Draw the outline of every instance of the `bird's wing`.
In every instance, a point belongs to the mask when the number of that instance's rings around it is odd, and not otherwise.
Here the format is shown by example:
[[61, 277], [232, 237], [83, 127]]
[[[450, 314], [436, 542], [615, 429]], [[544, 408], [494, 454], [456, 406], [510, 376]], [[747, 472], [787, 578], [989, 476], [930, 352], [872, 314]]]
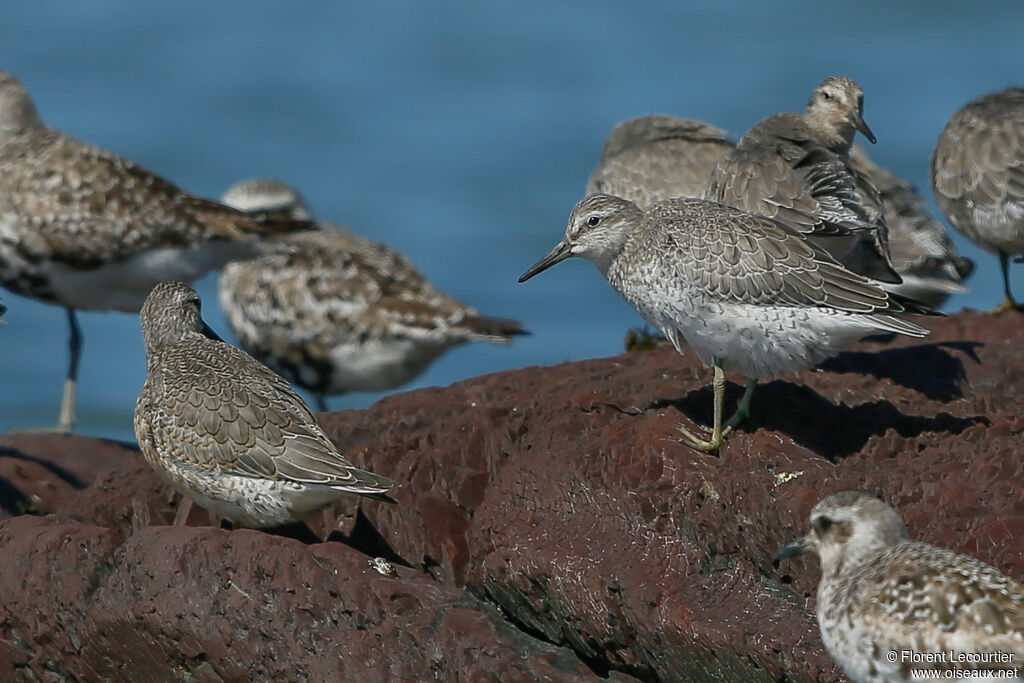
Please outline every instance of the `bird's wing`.
[[146, 402], [150, 413], [143, 426], [154, 449], [193, 467], [258, 478], [275, 478], [347, 488], [360, 486], [367, 481], [390, 481], [357, 469], [342, 457], [318, 424], [307, 406], [284, 379], [239, 350], [220, 342], [205, 339], [198, 352], [193, 344], [188, 353], [180, 352], [181, 344], [161, 350], [153, 366], [147, 394], [140, 398], [140, 410]]

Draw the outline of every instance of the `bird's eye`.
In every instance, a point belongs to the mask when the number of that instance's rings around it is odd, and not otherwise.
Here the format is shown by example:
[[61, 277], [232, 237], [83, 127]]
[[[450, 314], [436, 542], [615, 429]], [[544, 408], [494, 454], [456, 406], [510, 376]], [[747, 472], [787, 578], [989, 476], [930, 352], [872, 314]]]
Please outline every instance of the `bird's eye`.
[[188, 304], [194, 304], [198, 310], [201, 308], [201, 302], [200, 297], [196, 296], [194, 297], [190, 297], [187, 301]]
[[826, 533], [831, 527], [833, 523], [831, 519], [827, 517], [820, 517], [815, 520], [815, 525], [819, 533]]
[[596, 227], [600, 224], [601, 220], [601, 216], [590, 216], [587, 221], [587, 225], [592, 228]]
[[832, 95], [827, 91], [822, 91], [822, 95], [825, 100], [830, 100], [832, 99]]

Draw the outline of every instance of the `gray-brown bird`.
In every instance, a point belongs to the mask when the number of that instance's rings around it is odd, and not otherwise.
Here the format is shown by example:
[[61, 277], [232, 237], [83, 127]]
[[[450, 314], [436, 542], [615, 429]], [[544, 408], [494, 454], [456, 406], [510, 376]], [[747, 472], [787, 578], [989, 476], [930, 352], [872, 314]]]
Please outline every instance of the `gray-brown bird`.
[[[592, 261], [609, 283], [645, 320], [664, 334], [680, 353], [691, 348], [705, 365], [713, 368], [714, 422], [708, 439], [681, 427], [684, 438], [697, 450], [715, 451], [732, 428], [747, 416], [756, 380], [810, 367], [865, 336], [883, 331], [923, 338], [929, 331], [901, 317], [911, 304], [837, 263], [830, 255], [772, 220], [714, 202], [697, 199], [670, 199], [643, 210], [630, 201], [603, 194], [587, 196], [573, 208], [562, 240], [518, 279], [521, 283], [569, 257], [577, 256]], [[723, 402], [726, 370], [746, 376], [748, 385], [734, 416], [723, 423]]]
[[848, 154], [855, 132], [859, 131], [874, 143], [875, 137], [863, 119], [863, 91], [855, 82], [842, 76], [833, 76], [826, 79], [814, 89], [803, 113], [778, 113], [761, 120], [740, 138], [735, 149], [720, 160], [711, 178], [705, 198], [773, 219], [813, 240], [841, 262], [854, 249], [870, 251], [870, 258], [857, 257], [858, 273], [883, 282], [898, 284], [902, 281], [889, 262], [886, 229], [877, 194], [868, 181], [849, 167]]
[[604, 142], [598, 167], [592, 172], [587, 185], [587, 194], [603, 193], [628, 199], [643, 208], [674, 197], [702, 198], [717, 162], [734, 147], [726, 132], [704, 122], [665, 115], [649, 115], [628, 120], [617, 124]]
[[951, 117], [940, 135], [931, 162], [931, 183], [938, 205], [953, 226], [980, 247], [998, 256], [1003, 280], [1004, 299], [997, 312], [1022, 308], [1012, 296], [1009, 275], [1009, 257], [1024, 253], [1024, 89], [1010, 88], [1003, 91], [982, 96], [968, 103]]
[[297, 521], [348, 493], [380, 498], [398, 483], [354, 466], [343, 457], [318, 424], [310, 410], [286, 380], [239, 349], [205, 335], [198, 293], [182, 282], [165, 282], [156, 286], [145, 301], [140, 314], [149, 373], [136, 405], [134, 427], [143, 457], [168, 484], [203, 507], [241, 527], [272, 527]]
[[255, 237], [283, 226], [258, 224], [234, 209], [189, 195], [171, 183], [119, 156], [86, 144], [43, 124], [25, 87], [12, 75], [0, 70], [0, 285], [13, 292], [66, 308], [70, 332], [70, 361], [58, 425], [50, 431], [69, 432], [74, 425], [74, 400], [82, 338], [74, 311], [80, 310], [137, 312], [154, 284], [167, 280], [191, 281], [232, 259], [262, 253]]

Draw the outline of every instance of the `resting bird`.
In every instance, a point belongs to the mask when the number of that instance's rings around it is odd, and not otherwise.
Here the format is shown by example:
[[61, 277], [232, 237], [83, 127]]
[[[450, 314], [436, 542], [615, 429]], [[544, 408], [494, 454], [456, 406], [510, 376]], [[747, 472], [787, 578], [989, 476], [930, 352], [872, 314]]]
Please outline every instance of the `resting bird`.
[[604, 143], [599, 164], [588, 179], [587, 194], [608, 194], [628, 199], [643, 208], [670, 198], [703, 196], [716, 163], [734, 147], [725, 132], [704, 122], [663, 115], [650, 115], [624, 121], [615, 126]]
[[[487, 317], [434, 288], [406, 257], [389, 248], [333, 225], [319, 223], [319, 229], [285, 238], [292, 251], [229, 264], [219, 279], [219, 298], [228, 320], [241, 345], [259, 360], [315, 394], [320, 410], [326, 410], [325, 396], [353, 391], [381, 391], [398, 387], [414, 379], [445, 351], [472, 340], [506, 344], [516, 335], [526, 334], [518, 321]], [[259, 219], [309, 218], [309, 213], [298, 191], [274, 179], [252, 179], [235, 184], [223, 197], [223, 201]]]
[[155, 286], [140, 313], [147, 360], [147, 378], [136, 405], [134, 427], [143, 457], [168, 484], [201, 506], [239, 526], [270, 527], [294, 522], [348, 493], [380, 498], [398, 483], [353, 466], [338, 451], [299, 396], [285, 379], [233, 346], [211, 337], [200, 316], [200, 298], [192, 288], [180, 282], [168, 282]]
[[817, 243], [844, 264], [848, 254], [858, 252], [856, 263], [859, 273], [882, 282], [898, 284], [902, 281], [889, 260], [886, 229], [877, 193], [866, 179], [849, 166], [848, 155], [855, 132], [859, 131], [873, 143], [876, 139], [863, 118], [863, 93], [859, 85], [846, 77], [834, 76], [824, 80], [814, 91], [803, 113], [778, 113], [763, 119], [742, 136], [735, 149], [720, 160], [710, 180], [705, 198], [774, 219]]
[[[817, 595], [817, 614], [822, 640], [835, 662], [854, 681], [861, 683], [980, 678], [961, 673], [989, 671], [992, 678], [1022, 680], [1024, 657], [1024, 587], [978, 559], [924, 543], [910, 541], [902, 519], [890, 505], [864, 493], [849, 491], [826, 496], [810, 513], [810, 533], [783, 548], [775, 555], [774, 562], [806, 553], [818, 555], [822, 572]], [[931, 662], [913, 656], [943, 655], [943, 659]], [[999, 675], [1016, 671], [1016, 676]]]
[[[974, 270], [974, 261], [959, 254], [947, 230], [942, 223], [924, 208], [924, 199], [912, 184], [873, 162], [861, 146], [854, 144], [851, 149], [850, 164], [855, 171], [864, 175], [877, 190], [885, 222], [888, 228], [889, 255], [894, 268], [903, 280], [902, 284], [886, 286], [890, 290], [933, 307], [941, 306], [951, 294], [966, 292], [964, 282]], [[859, 271], [867, 266], [857, 266], [856, 255], [851, 255], [844, 260], [852, 270]]]

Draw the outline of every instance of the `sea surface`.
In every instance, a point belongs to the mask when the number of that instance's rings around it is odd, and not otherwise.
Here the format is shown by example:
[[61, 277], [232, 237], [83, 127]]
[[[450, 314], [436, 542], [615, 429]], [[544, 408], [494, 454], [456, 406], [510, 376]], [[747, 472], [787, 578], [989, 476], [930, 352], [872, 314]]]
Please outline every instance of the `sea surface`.
[[[478, 343], [453, 350], [407, 388], [449, 384], [481, 373], [616, 354], [639, 317], [607, 285], [590, 263], [573, 259], [520, 286], [516, 278], [561, 238], [570, 209], [581, 196], [606, 134], [620, 120], [653, 112], [704, 119], [739, 135], [764, 115], [802, 108], [814, 85], [830, 74], [848, 74], [865, 88], [866, 118], [880, 141], [869, 150], [875, 160], [927, 190], [930, 153], [945, 122], [956, 109], [978, 95], [1020, 83], [1024, 74], [1024, 4], [977, 2], [645, 2], [578, 1], [505, 3], [387, 0], [375, 3], [195, 2], [152, 3], [94, 0], [87, 3], [6, 3], [0, 28], [0, 65], [25, 81], [45, 122], [136, 161], [196, 194], [217, 197], [238, 178], [275, 175], [301, 189], [317, 216], [389, 244], [409, 256], [436, 285], [490, 315], [522, 319], [533, 335], [506, 347]], [[2, 292], [9, 310], [0, 332], [0, 430], [55, 422], [68, 359], [64, 310]], [[133, 441], [132, 412], [146, 372], [137, 316], [115, 313], [80, 314], [85, 343], [78, 396], [79, 433]], [[997, 260], [956, 235], [958, 248], [979, 263], [968, 294], [952, 299], [946, 310], [992, 307], [1002, 299]], [[230, 339], [211, 275], [198, 282], [208, 324]], [[367, 406], [381, 395], [354, 394], [331, 399], [332, 409]], [[1013, 286], [1024, 297], [1024, 266], [1016, 267]]]

